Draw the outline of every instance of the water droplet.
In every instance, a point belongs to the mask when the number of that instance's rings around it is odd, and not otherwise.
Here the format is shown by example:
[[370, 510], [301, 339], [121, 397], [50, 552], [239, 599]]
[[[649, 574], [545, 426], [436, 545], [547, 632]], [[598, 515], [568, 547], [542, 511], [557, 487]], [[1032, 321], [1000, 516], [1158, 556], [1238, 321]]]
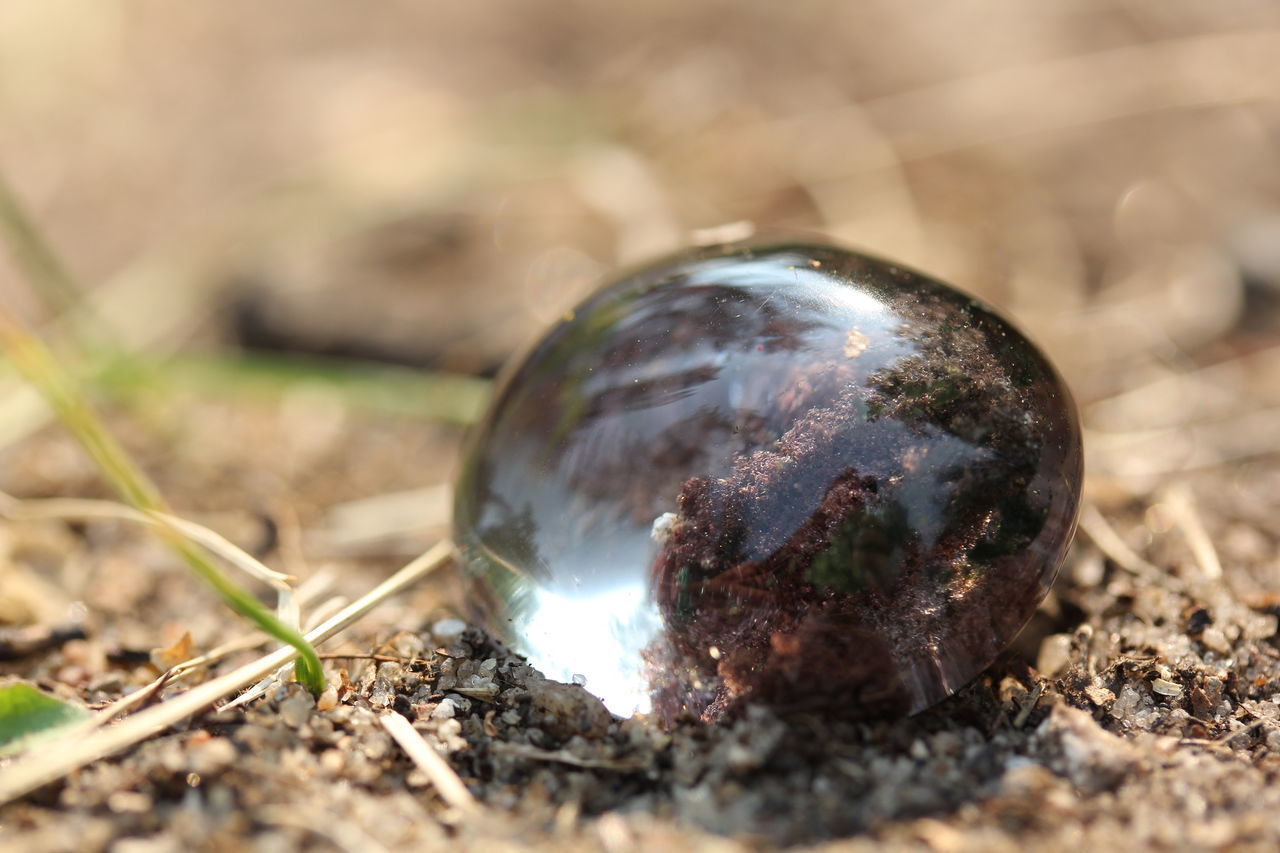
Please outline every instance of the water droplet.
[[654, 711], [667, 720], [686, 709], [713, 720], [752, 701], [876, 714], [917, 712], [964, 685], [1008, 645], [1048, 590], [1074, 529], [1081, 477], [1080, 433], [1070, 395], [1041, 353], [992, 310], [938, 281], [844, 250], [817, 244], [704, 247], [660, 262], [596, 292], [553, 328], [503, 382], [472, 438], [456, 492], [455, 535], [475, 583], [471, 603], [550, 676], [564, 681], [582, 674], [615, 714]]

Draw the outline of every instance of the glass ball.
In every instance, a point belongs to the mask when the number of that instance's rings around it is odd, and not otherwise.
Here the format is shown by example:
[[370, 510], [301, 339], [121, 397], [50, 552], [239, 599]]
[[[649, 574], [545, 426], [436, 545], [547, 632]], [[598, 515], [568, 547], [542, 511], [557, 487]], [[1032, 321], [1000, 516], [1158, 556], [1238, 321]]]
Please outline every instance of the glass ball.
[[454, 526], [474, 612], [552, 678], [581, 681], [617, 715], [653, 712], [666, 722], [688, 713], [713, 721], [754, 702], [848, 714], [899, 715], [926, 709], [970, 681], [1007, 647], [1045, 596], [1074, 532], [1082, 475], [1081, 435], [1072, 399], [1057, 372], [1027, 339], [989, 307], [950, 286], [893, 264], [827, 245], [758, 242], [693, 249], [631, 273], [598, 291], [564, 316], [503, 378], [470, 441], [456, 489]]

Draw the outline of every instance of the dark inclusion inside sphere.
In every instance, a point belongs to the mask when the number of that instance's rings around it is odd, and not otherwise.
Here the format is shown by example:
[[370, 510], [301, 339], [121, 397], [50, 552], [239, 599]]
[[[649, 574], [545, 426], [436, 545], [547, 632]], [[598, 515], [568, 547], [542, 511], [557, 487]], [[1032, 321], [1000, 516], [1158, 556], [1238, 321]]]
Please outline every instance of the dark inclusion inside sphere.
[[578, 675], [617, 714], [654, 711], [667, 721], [687, 711], [715, 720], [750, 701], [880, 715], [916, 712], [969, 682], [1009, 644], [1045, 595], [1073, 533], [1082, 472], [1080, 434], [1070, 394], [1043, 355], [990, 307], [921, 274], [837, 248], [799, 243], [701, 248], [642, 269], [594, 294], [553, 327], [501, 385], [471, 444], [457, 490], [454, 532], [475, 584], [471, 601], [545, 673], [566, 681]]

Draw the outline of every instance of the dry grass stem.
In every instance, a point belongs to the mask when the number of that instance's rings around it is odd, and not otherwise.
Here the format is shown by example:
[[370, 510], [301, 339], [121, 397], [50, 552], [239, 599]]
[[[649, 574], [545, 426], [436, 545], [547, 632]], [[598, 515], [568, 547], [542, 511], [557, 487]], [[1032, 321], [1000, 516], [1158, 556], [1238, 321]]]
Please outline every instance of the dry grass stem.
[[1172, 486], [1166, 491], [1164, 504], [1171, 514], [1175, 524], [1183, 534], [1201, 572], [1206, 579], [1213, 581], [1220, 580], [1223, 572], [1221, 561], [1216, 548], [1204, 525], [1193, 495], [1187, 483], [1179, 483]]
[[1080, 518], [1080, 527], [1107, 557], [1119, 567], [1142, 579], [1156, 583], [1173, 586], [1180, 584], [1177, 578], [1165, 572], [1133, 551], [1106, 520], [1094, 504], [1086, 502], [1081, 509]]
[[452, 499], [452, 485], [444, 483], [424, 488], [377, 495], [335, 505], [328, 510], [323, 526], [308, 537], [311, 550], [318, 549], [346, 554], [356, 553], [378, 544], [420, 534], [425, 531], [448, 524]]
[[1256, 406], [1256, 390], [1247, 385], [1248, 374], [1275, 375], [1280, 372], [1280, 344], [1247, 354], [1222, 360], [1193, 370], [1175, 373], [1144, 381], [1087, 404], [1090, 422], [1129, 422], [1130, 428], [1170, 425], [1150, 423], [1152, 416], [1173, 418], [1172, 424], [1180, 424], [1211, 415], [1213, 407], [1192, 405], [1209, 397], [1216, 400], [1224, 396], [1230, 396]]
[[[225, 604], [264, 631], [295, 647], [299, 652], [295, 668], [299, 680], [316, 696], [325, 688], [323, 672], [315, 651], [295, 627], [285, 624], [268, 611], [254, 596], [227, 576], [203, 546], [197, 544], [169, 522], [169, 508], [160, 491], [107, 428], [74, 381], [44, 344], [8, 311], [0, 307], [0, 342], [14, 365], [32, 385], [40, 391], [65, 428], [97, 466], [102, 475], [127, 503], [153, 520], [157, 536], [218, 594]], [[289, 592], [282, 593], [281, 609], [294, 616]]]
[[343, 596], [334, 596], [317, 605], [308, 616], [305, 627], [310, 630], [341, 610], [348, 603]]
[[5, 178], [0, 172], [0, 234], [8, 245], [16, 262], [52, 313], [63, 313], [77, 304], [82, 290], [62, 263], [58, 255], [45, 239], [43, 231], [35, 224]]
[[1031, 692], [1024, 700], [1016, 717], [1013, 722], [1013, 728], [1022, 728], [1025, 724], [1031, 713], [1039, 702], [1044, 690], [1044, 682], [1037, 682]]
[[381, 724], [396, 741], [414, 763], [428, 778], [446, 803], [453, 808], [465, 813], [478, 811], [479, 804], [456, 773], [440, 755], [404, 717], [394, 712], [388, 712], [379, 717]]
[[60, 520], [125, 520], [155, 526], [162, 523], [167, 524], [247, 574], [279, 590], [292, 591], [291, 583], [295, 580], [292, 576], [273, 570], [216, 532], [200, 524], [166, 513], [145, 513], [115, 502], [85, 499], [19, 499], [0, 492], [0, 514], [14, 520], [55, 519]]
[[1212, 468], [1226, 464], [1280, 453], [1280, 406], [1247, 412], [1217, 422], [1126, 432], [1101, 432], [1086, 429], [1086, 445], [1096, 462], [1091, 468], [1115, 476], [1142, 478]]
[[495, 751], [533, 760], [553, 762], [586, 769], [598, 769], [628, 772], [643, 770], [647, 766], [639, 762], [602, 759], [583, 758], [565, 750], [547, 750], [524, 744], [503, 742], [493, 744], [492, 747]]
[[[263, 678], [296, 658], [299, 652], [293, 647], [283, 647], [227, 674], [200, 685], [181, 695], [128, 717], [115, 726], [99, 730], [80, 738], [66, 739], [42, 747], [39, 753], [23, 755], [6, 768], [0, 779], [0, 804], [7, 803], [92, 762], [125, 749], [212, 705], [220, 699]], [[308, 642], [319, 643], [329, 639], [360, 619], [376, 606], [447, 563], [451, 558], [453, 543], [445, 541], [436, 545], [307, 635]]]

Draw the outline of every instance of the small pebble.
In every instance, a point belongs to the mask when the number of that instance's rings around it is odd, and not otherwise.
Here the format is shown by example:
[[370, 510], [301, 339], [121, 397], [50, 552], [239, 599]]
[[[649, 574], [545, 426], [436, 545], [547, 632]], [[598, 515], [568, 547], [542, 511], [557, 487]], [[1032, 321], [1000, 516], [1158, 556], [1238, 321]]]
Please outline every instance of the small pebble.
[[1068, 634], [1056, 634], [1045, 638], [1041, 643], [1036, 662], [1036, 668], [1040, 674], [1048, 678], [1053, 678], [1065, 670], [1070, 661], [1070, 654], [1074, 637]]
[[386, 678], [378, 677], [375, 681], [369, 695], [369, 702], [373, 707], [382, 709], [390, 706], [396, 694], [393, 686]]
[[298, 692], [282, 702], [279, 709], [281, 719], [291, 728], [297, 729], [304, 725], [309, 719], [315, 704], [311, 696], [304, 692]]
[[466, 629], [466, 624], [463, 620], [456, 618], [445, 618], [434, 623], [430, 629], [435, 642], [444, 645], [450, 645], [455, 643]]
[[330, 685], [321, 693], [316, 702], [316, 710], [324, 712], [332, 709], [338, 705], [338, 692], [336, 687]]

